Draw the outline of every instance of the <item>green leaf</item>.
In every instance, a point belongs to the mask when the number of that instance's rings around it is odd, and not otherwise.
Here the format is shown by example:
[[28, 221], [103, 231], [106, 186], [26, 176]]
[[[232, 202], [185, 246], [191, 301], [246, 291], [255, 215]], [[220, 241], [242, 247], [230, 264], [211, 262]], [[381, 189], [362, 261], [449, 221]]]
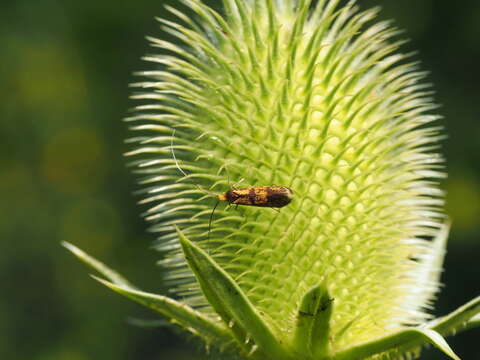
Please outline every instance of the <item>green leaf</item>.
[[164, 296], [136, 290], [126, 287], [119, 286], [94, 276], [92, 277], [114, 291], [133, 300], [138, 303], [159, 313], [170, 319], [171, 322], [177, 323], [191, 332], [204, 338], [205, 340], [216, 341], [220, 339], [225, 343], [232, 342], [232, 338], [229, 334], [227, 329], [218, 325], [212, 320], [203, 314], [186, 305]]
[[94, 258], [90, 256], [86, 253], [74, 245], [67, 242], [62, 242], [61, 244], [79, 259], [90, 267], [97, 271], [108, 279], [113, 283], [119, 286], [122, 286], [130, 288], [136, 288], [131, 283], [122, 276], [116, 272]]
[[448, 335], [464, 328], [471, 328], [479, 325], [480, 317], [480, 296], [478, 296], [451, 313], [447, 315], [434, 320], [428, 323], [428, 327], [443, 335]]
[[420, 328], [411, 329], [422, 335], [434, 345], [443, 352], [451, 358], [455, 360], [460, 360], [460, 358], [455, 354], [446, 341], [440, 334], [435, 331], [431, 329], [424, 328], [424, 329]]
[[465, 330], [480, 326], [480, 314], [477, 314], [477, 315], [470, 319], [470, 320], [467, 324], [465, 328]]
[[[278, 359], [285, 359], [287, 355], [278, 342], [270, 329], [240, 288], [230, 276], [221, 268], [216, 263], [207, 253], [187, 239], [181, 231], [177, 228], [177, 230], [186, 260], [194, 273], [206, 298], [212, 306], [233, 331], [240, 345], [251, 354], [256, 351], [258, 346], [260, 351], [265, 351], [271, 358]], [[251, 337], [255, 344], [250, 348], [245, 348]]]
[[141, 291], [116, 272], [73, 245], [65, 242], [61, 244], [70, 251], [82, 261], [112, 281], [110, 282], [99, 278], [95, 276], [92, 277], [116, 292], [129, 298], [159, 313], [168, 318], [170, 322], [178, 324], [189, 331], [200, 336], [207, 342], [220, 340], [225, 344], [231, 344], [233, 339], [229, 334], [227, 329], [220, 326], [213, 320], [201, 313], [184, 304], [164, 296]]
[[332, 358], [334, 360], [342, 360], [363, 359], [377, 354], [386, 353], [393, 351], [401, 353], [411, 351], [429, 342], [435, 346], [451, 358], [455, 360], [461, 359], [454, 353], [445, 340], [440, 334], [432, 329], [416, 327], [416, 328], [411, 327], [374, 341], [353, 347], [347, 350], [335, 354]]
[[316, 358], [324, 357], [328, 354], [328, 350], [330, 327], [330, 321], [332, 310], [332, 304], [333, 300], [329, 295], [326, 286], [321, 284], [314, 287], [306, 293], [301, 302], [298, 313], [293, 345], [295, 350], [300, 354], [307, 354], [312, 355]]

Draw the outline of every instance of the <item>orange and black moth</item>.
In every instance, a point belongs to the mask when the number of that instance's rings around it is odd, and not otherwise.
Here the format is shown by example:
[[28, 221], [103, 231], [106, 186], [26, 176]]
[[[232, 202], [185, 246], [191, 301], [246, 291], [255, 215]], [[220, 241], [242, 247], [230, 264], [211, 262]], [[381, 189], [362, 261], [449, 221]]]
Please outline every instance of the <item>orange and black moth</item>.
[[237, 188], [239, 189], [233, 188], [222, 194], [217, 194], [217, 201], [210, 216], [209, 225], [208, 238], [210, 238], [210, 230], [214, 212], [220, 201], [225, 201], [229, 203], [229, 205], [239, 205], [260, 207], [281, 208], [289, 204], [293, 198], [293, 192], [290, 188], [283, 186], [259, 186], [260, 187]]
[[250, 187], [246, 188], [232, 189], [224, 193], [218, 195], [218, 201], [227, 201], [229, 204], [262, 207], [281, 208], [289, 204], [292, 200], [293, 196], [293, 192], [290, 188], [283, 186], [261, 186], [257, 187]]
[[[260, 207], [281, 208], [289, 204], [293, 198], [293, 191], [289, 188], [285, 186], [264, 186], [241, 188], [235, 188], [233, 187], [228, 191], [222, 194], [215, 194], [217, 201], [210, 216], [208, 238], [210, 234], [211, 225], [214, 212], [220, 201], [226, 201], [230, 205], [240, 205]], [[171, 146], [172, 156], [176, 166], [181, 173], [186, 177], [189, 177], [181, 168], [179, 165], [174, 152], [173, 141], [176, 130], [174, 128], [171, 139]], [[207, 191], [203, 190], [200, 185], [195, 185], [200, 191], [212, 194]]]

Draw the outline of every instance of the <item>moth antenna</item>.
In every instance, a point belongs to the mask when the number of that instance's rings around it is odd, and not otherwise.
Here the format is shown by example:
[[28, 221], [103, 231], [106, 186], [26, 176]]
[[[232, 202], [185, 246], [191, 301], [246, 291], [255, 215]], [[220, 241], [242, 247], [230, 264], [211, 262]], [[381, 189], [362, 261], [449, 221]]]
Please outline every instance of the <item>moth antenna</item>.
[[[170, 147], [173, 159], [174, 159], [177, 169], [185, 176], [183, 177], [188, 177], [187, 173], [181, 168], [174, 152], [174, 144], [173, 142], [176, 129], [173, 129], [172, 135], [171, 138], [171, 142]], [[199, 190], [211, 196], [216, 197], [217, 197], [217, 194], [210, 192], [204, 189], [200, 186], [198, 184], [194, 184]]]
[[210, 216], [209, 223], [209, 227], [207, 240], [209, 241], [210, 239], [211, 225], [213, 218], [214, 213], [216, 208], [218, 205], [220, 201], [221, 200], [217, 200], [217, 201], [214, 207]]
[[173, 132], [171, 138], [171, 142], [170, 146], [172, 155], [175, 162], [175, 164], [179, 171], [186, 177], [188, 176], [181, 168], [177, 159], [174, 152], [173, 143], [174, 137], [176, 130], [177, 129], [173, 129]]
[[[215, 204], [209, 219], [208, 231], [208, 235], [207, 240], [208, 242], [210, 240], [211, 226], [213, 218], [214, 213], [220, 201], [219, 197], [218, 199], [218, 194], [208, 191], [204, 189], [199, 185], [198, 184], [194, 184], [200, 191], [204, 193], [213, 197], [217, 198], [217, 200]], [[173, 142], [176, 130], [177, 129], [173, 129], [170, 146], [173, 159], [174, 159], [176, 167], [184, 176], [184, 177], [188, 177], [188, 176], [184, 170], [180, 167], [178, 160], [175, 155], [174, 148], [174, 144]]]

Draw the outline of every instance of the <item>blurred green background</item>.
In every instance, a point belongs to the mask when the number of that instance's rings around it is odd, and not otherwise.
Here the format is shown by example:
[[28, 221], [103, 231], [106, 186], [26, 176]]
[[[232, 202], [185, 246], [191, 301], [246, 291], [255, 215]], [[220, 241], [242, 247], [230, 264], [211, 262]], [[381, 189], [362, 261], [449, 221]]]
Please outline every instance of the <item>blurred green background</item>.
[[[153, 16], [166, 16], [162, 4], [177, 4], [172, 0], [115, 1], [3, 0], [0, 9], [0, 216], [0, 276], [2, 288], [0, 299], [0, 359], [66, 360], [115, 359], [204, 359], [200, 347], [168, 328], [139, 328], [127, 324], [127, 317], [155, 318], [155, 315], [102, 287], [87, 276], [88, 270], [58, 245], [63, 239], [72, 242], [122, 272], [134, 282], [152, 291], [165, 292], [160, 280], [161, 274], [155, 263], [158, 255], [148, 248], [153, 237], [145, 231], [146, 226], [139, 215], [141, 211], [131, 193], [135, 190], [134, 177], [127, 171], [121, 154], [128, 149], [122, 141], [128, 136], [126, 125], [120, 121], [131, 107], [128, 84], [136, 79], [130, 74], [134, 71], [153, 68], [139, 59], [145, 54], [154, 52], [148, 45], [144, 35], [162, 36]], [[431, 71], [429, 78], [434, 84], [449, 137], [443, 149], [448, 161], [449, 178], [443, 185], [448, 192], [448, 211], [454, 221], [443, 278], [445, 285], [436, 307], [435, 315], [448, 312], [479, 294], [480, 267], [480, 6], [478, 0], [465, 0], [456, 5], [446, 0], [359, 0], [362, 7], [383, 5], [382, 18], [392, 18], [412, 41], [403, 50], [417, 50], [424, 69]], [[474, 330], [449, 339], [451, 345], [464, 360], [480, 359], [479, 330]], [[427, 350], [421, 359], [444, 359], [443, 355], [434, 350]], [[209, 1], [217, 10], [220, 2]]]

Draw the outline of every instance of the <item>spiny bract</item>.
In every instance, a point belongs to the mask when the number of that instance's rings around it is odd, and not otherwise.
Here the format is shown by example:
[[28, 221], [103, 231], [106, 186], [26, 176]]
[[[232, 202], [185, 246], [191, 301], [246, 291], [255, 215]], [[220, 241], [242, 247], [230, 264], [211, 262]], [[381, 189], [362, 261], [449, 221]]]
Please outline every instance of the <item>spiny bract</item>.
[[[225, 18], [198, 0], [182, 0], [189, 9], [189, 15], [167, 6], [179, 22], [159, 19], [173, 42], [149, 38], [159, 52], [144, 59], [159, 65], [159, 70], [140, 72], [149, 80], [134, 85], [142, 89], [133, 97], [145, 101], [129, 119], [139, 135], [131, 140], [137, 147], [128, 154], [137, 157], [134, 164], [143, 186], [144, 203], [150, 206], [144, 215], [157, 235], [156, 247], [165, 254], [161, 263], [174, 296], [190, 306], [179, 305], [212, 326], [210, 332], [166, 311], [158, 310], [210, 342], [226, 347], [224, 339], [212, 336], [212, 332], [229, 333], [233, 350], [258, 359], [357, 359], [382, 354], [401, 359], [401, 353], [416, 351], [424, 341], [410, 340], [404, 346], [392, 339], [389, 347], [377, 342], [408, 327], [423, 323], [431, 316], [426, 312], [437, 290], [447, 230], [443, 225], [442, 194], [436, 181], [443, 176], [441, 156], [432, 151], [438, 147], [439, 127], [429, 125], [439, 117], [432, 114], [431, 90], [420, 81], [425, 76], [407, 55], [395, 52], [403, 42], [394, 39], [398, 32], [385, 21], [372, 23], [379, 9], [359, 12], [354, 0], [340, 7], [337, 0], [310, 1], [278, 0], [252, 1], [224, 0]], [[241, 186], [287, 186], [295, 192], [293, 202], [277, 212], [267, 208], [244, 207], [217, 210], [209, 234], [209, 220], [215, 200], [209, 193], [223, 193], [242, 179]], [[433, 330], [417, 331], [441, 348], [443, 339]], [[139, 300], [140, 295], [117, 282], [113, 289]], [[368, 351], [355, 353], [351, 350], [373, 342]], [[162, 304], [175, 300], [157, 296]]]

